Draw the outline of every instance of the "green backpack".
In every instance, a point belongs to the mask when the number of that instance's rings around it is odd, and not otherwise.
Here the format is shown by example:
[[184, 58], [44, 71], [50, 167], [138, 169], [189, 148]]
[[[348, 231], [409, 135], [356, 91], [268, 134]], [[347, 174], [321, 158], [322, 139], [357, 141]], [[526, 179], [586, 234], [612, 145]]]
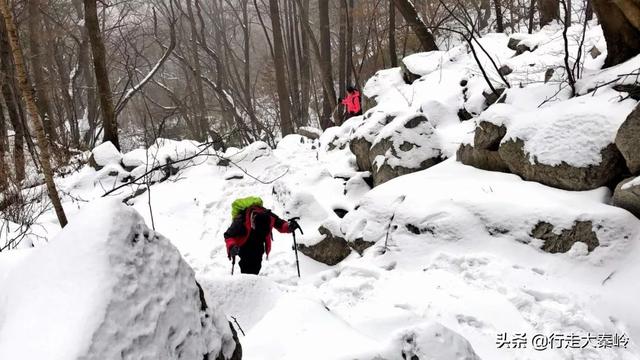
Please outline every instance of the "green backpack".
[[232, 219], [235, 219], [236, 216], [246, 209], [252, 206], [263, 206], [263, 201], [260, 197], [254, 196], [248, 196], [250, 197], [240, 198], [235, 200], [232, 204], [232, 212], [231, 210]]

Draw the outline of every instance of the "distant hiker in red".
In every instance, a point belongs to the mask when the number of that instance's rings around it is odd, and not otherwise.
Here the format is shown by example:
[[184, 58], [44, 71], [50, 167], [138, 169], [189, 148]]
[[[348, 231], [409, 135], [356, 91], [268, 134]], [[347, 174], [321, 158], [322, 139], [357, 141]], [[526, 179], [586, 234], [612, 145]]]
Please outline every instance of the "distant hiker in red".
[[289, 233], [300, 227], [294, 220], [288, 222], [281, 219], [270, 211], [262, 206], [262, 200], [258, 197], [249, 197], [234, 201], [232, 205], [232, 214], [233, 220], [231, 225], [224, 234], [228, 257], [235, 262], [235, 256], [240, 256], [240, 260], [239, 265], [242, 273], [253, 274], [258, 275], [261, 268], [262, 256], [266, 251], [267, 257], [271, 249], [272, 235], [272, 231], [274, 228], [282, 233]]
[[360, 101], [360, 93], [357, 89], [350, 85], [347, 89], [347, 94], [345, 98], [340, 101], [340, 103], [346, 106], [346, 119], [354, 116], [361, 115], [362, 113]]

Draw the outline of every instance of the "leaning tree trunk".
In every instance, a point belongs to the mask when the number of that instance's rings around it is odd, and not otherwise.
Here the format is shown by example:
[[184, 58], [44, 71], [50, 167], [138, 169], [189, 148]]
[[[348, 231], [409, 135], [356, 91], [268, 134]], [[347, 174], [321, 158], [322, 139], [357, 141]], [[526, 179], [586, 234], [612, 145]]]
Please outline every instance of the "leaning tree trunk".
[[269, 2], [272, 25], [274, 50], [274, 59], [276, 79], [278, 97], [280, 112], [280, 121], [282, 136], [288, 135], [293, 133], [293, 126], [290, 115], [290, 106], [287, 89], [286, 76], [286, 69], [284, 55], [285, 54], [284, 49], [282, 31], [279, 12], [278, 0], [270, 0]]
[[418, 38], [422, 46], [422, 50], [429, 51], [438, 50], [435, 40], [433, 36], [420, 16], [410, 0], [393, 0], [395, 5]]
[[44, 130], [43, 124], [28, 81], [23, 53], [19, 43], [18, 34], [11, 10], [6, 0], [0, 0], [0, 11], [4, 17], [7, 36], [9, 41], [13, 57], [16, 73], [17, 80], [25, 103], [35, 131], [40, 152], [40, 161], [42, 168], [49, 197], [56, 213], [59, 222], [62, 228], [68, 223], [53, 178], [53, 173], [50, 161], [50, 148]]
[[559, 0], [538, 0], [538, 6], [540, 18], [540, 26], [542, 27], [556, 20], [560, 20], [560, 7]]
[[110, 141], [118, 149], [120, 149], [116, 116], [114, 108], [111, 89], [106, 62], [106, 52], [99, 25], [96, 0], [84, 0], [85, 24], [89, 37], [93, 58], [94, 68], [98, 90], [103, 120], [104, 135], [103, 140], [105, 142]]
[[593, 7], [597, 15], [603, 30], [607, 45], [607, 57], [603, 66], [607, 67], [622, 63], [640, 53], [640, 1], [636, 0], [593, 0]]

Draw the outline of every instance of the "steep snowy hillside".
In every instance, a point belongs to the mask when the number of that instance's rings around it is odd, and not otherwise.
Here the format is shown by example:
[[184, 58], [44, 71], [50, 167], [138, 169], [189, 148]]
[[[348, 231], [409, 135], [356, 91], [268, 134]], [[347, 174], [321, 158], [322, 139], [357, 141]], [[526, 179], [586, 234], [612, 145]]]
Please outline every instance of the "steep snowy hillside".
[[[490, 34], [479, 40], [500, 67], [507, 65], [510, 71], [499, 97], [494, 99], [467, 46], [406, 58], [404, 68], [380, 70], [362, 89], [374, 104], [366, 113], [325, 131], [318, 140], [294, 134], [284, 137], [274, 150], [259, 141], [243, 149], [229, 148], [223, 155], [192, 141], [159, 140], [149, 149], [120, 154], [106, 145], [93, 152], [93, 167], [87, 166], [56, 181], [62, 193], [66, 212], [72, 220], [85, 218], [86, 208], [117, 186], [108, 196], [126, 202], [142, 216], [147, 225], [170, 240], [191, 267], [204, 290], [209, 307], [223, 312], [238, 330], [244, 359], [391, 360], [412, 359], [617, 359], [640, 359], [640, 315], [635, 308], [640, 292], [640, 220], [624, 208], [612, 206], [612, 192], [606, 186], [626, 175], [625, 157], [607, 150], [616, 139], [616, 132], [638, 102], [611, 88], [628, 80], [618, 76], [640, 68], [638, 57], [616, 69], [600, 71], [606, 52], [600, 27], [590, 24], [583, 48], [599, 47], [601, 54], [585, 58], [584, 76], [577, 85], [578, 96], [572, 98], [564, 80], [561, 27], [552, 24], [537, 34]], [[268, 207], [283, 218], [299, 217], [305, 235], [299, 235], [301, 279], [297, 277], [292, 236], [275, 232], [272, 251], [259, 276], [232, 274], [222, 235], [231, 223], [232, 200], [249, 195], [261, 196]], [[52, 212], [42, 216], [42, 233], [51, 243], [33, 239], [37, 249], [24, 249], [0, 255], [0, 285], [51, 247], [71, 245], [59, 231]], [[15, 324], [8, 315], [21, 305], [11, 302], [11, 309], [0, 309], [0, 354]], [[496, 87], [502, 82], [486, 55], [479, 55]], [[571, 52], [577, 52], [580, 26], [571, 27]], [[148, 169], [182, 159], [186, 160], [143, 177]], [[43, 308], [53, 294], [40, 294]], [[414, 75], [413, 84], [406, 83], [407, 71]], [[123, 185], [142, 176], [142, 184]], [[623, 187], [637, 186], [637, 180], [630, 180]]]

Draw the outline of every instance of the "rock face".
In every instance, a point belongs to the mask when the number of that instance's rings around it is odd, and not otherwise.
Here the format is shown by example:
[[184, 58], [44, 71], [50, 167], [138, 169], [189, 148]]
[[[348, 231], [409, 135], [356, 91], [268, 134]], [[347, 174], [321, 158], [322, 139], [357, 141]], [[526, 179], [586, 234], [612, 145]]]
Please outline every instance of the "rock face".
[[475, 130], [474, 137], [474, 147], [486, 150], [497, 151], [500, 145], [501, 140], [503, 139], [505, 135], [507, 130], [503, 124], [499, 126], [487, 121], [480, 121], [477, 125]]
[[613, 205], [626, 209], [640, 219], [640, 178], [631, 178], [623, 181], [615, 188], [613, 199]]
[[621, 175], [624, 170], [624, 161], [616, 146], [612, 144], [601, 150], [602, 161], [597, 165], [593, 165], [586, 167], [575, 167], [563, 162], [559, 165], [552, 166], [536, 162], [531, 163], [528, 155], [524, 150], [524, 142], [518, 139], [503, 142], [499, 149], [499, 154], [509, 168], [511, 172], [518, 175], [527, 180], [539, 182], [551, 186], [567, 190], [588, 190], [607, 185]]
[[615, 143], [625, 160], [628, 168], [632, 174], [640, 174], [640, 104], [628, 116], [617, 132]]
[[170, 241], [147, 227], [139, 214], [116, 199], [106, 199], [89, 205], [71, 221], [49, 245], [36, 249], [17, 267], [11, 281], [2, 283], [5, 304], [0, 312], [3, 323], [0, 329], [0, 358], [29, 360], [44, 359], [57, 360], [80, 359], [84, 360], [115, 359], [231, 359], [237, 343], [224, 315], [208, 307], [203, 293], [196, 282], [194, 273]]
[[573, 224], [572, 229], [563, 229], [558, 235], [554, 230], [554, 226], [546, 222], [539, 222], [532, 230], [531, 235], [535, 238], [543, 240], [544, 244], [542, 250], [552, 253], [564, 253], [570, 250], [573, 245], [577, 242], [581, 242], [586, 243], [589, 253], [599, 245], [599, 241], [593, 229], [592, 221], [578, 221]]
[[472, 166], [481, 169], [490, 171], [509, 172], [509, 168], [499, 155], [498, 151], [493, 151], [482, 149], [480, 149], [468, 144], [461, 144], [456, 153], [457, 159], [459, 161], [466, 165]]
[[303, 244], [298, 244], [298, 250], [307, 256], [319, 262], [329, 265], [335, 265], [346, 258], [351, 252], [351, 250], [346, 240], [339, 235], [334, 235], [330, 230], [323, 226], [322, 226], [317, 230], [326, 237], [317, 244], [308, 246]]

